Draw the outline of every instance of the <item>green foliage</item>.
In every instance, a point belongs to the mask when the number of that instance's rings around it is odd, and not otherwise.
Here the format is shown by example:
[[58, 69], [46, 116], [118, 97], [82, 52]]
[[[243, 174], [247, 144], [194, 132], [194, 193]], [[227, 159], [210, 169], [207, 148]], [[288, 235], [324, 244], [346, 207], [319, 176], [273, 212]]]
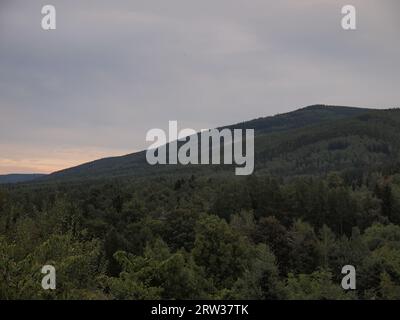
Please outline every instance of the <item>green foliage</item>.
[[280, 279], [275, 257], [271, 252], [267, 246], [263, 244], [258, 244], [252, 251], [252, 257], [248, 260], [248, 264], [242, 276], [237, 280], [233, 286], [230, 298], [239, 299], [254, 299], [258, 300], [263, 299], [280, 299], [285, 297], [284, 292], [283, 285]]
[[195, 262], [200, 266], [204, 268], [207, 276], [212, 279], [215, 286], [219, 288], [230, 286], [238, 279], [245, 269], [246, 263], [249, 256], [249, 244], [223, 220], [215, 216], [204, 215], [200, 217], [196, 227], [196, 238], [194, 247], [192, 252]]
[[[282, 116], [254, 120], [233, 127], [254, 127], [256, 131], [256, 173], [250, 177], [237, 177], [232, 174], [230, 166], [146, 167], [144, 153], [102, 161], [72, 169], [36, 183], [8, 185], [0, 188], [0, 299], [202, 299], [400, 299], [400, 141], [400, 112], [396, 110], [378, 111], [315, 106]], [[55, 265], [57, 272], [57, 291], [46, 291], [41, 288], [41, 267], [46, 264]], [[340, 286], [342, 277], [341, 268], [349, 263], [357, 269], [357, 290], [346, 293]], [[95, 174], [99, 179], [85, 179]]]
[[194, 262], [190, 255], [184, 252], [170, 253], [169, 249], [164, 242], [158, 240], [152, 245], [148, 245], [145, 250], [144, 256], [136, 256], [120, 251], [115, 254], [115, 258], [121, 265], [123, 270], [118, 278], [107, 278], [106, 282], [112, 296], [117, 299], [185, 299], [208, 298], [207, 290], [210, 286], [208, 282], [203, 275], [202, 271]]
[[[54, 235], [40, 245], [32, 252], [23, 257], [19, 253], [17, 246], [6, 242], [5, 240], [0, 238], [0, 272], [1, 276], [0, 287], [0, 299], [19, 299], [23, 298], [28, 299], [98, 299], [106, 297], [99, 287], [98, 277], [105, 272], [104, 263], [100, 257], [100, 247], [97, 241], [82, 242], [74, 240], [71, 235]], [[48, 264], [53, 265], [57, 271], [57, 290], [53, 291], [46, 291], [41, 288], [41, 279], [43, 275], [40, 272], [42, 267]]]
[[292, 274], [289, 274], [286, 287], [288, 299], [297, 300], [343, 300], [356, 298], [353, 293], [345, 293], [339, 284], [335, 284], [332, 280], [332, 274], [328, 271], [324, 270], [320, 270], [309, 274], [300, 274], [296, 276]]

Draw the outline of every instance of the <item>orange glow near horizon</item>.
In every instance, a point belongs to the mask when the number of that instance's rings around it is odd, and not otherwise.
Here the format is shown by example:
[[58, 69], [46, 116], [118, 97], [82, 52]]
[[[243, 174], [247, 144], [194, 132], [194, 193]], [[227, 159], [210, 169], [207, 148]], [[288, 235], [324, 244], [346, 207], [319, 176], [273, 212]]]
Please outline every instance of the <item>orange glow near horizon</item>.
[[46, 174], [72, 167], [88, 162], [107, 157], [124, 155], [133, 152], [126, 150], [114, 150], [90, 148], [72, 149], [65, 148], [65, 149], [40, 150], [41, 152], [37, 149], [35, 150], [17, 149], [11, 146], [0, 146], [1, 150], [6, 150], [9, 152], [2, 154], [13, 155], [11, 156], [0, 156], [0, 174], [20, 174], [37, 173]]

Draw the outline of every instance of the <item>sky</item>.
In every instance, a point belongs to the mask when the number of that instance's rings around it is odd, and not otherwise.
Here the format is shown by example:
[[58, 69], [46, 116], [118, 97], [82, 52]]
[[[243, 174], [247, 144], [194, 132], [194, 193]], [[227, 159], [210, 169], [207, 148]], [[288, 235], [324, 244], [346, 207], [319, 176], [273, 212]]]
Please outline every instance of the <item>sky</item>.
[[[91, 0], [0, 0], [0, 174], [15, 173], [48, 173], [103, 157], [121, 155], [141, 150], [150, 145], [145, 140], [147, 131], [154, 128], [168, 129], [168, 120], [177, 120], [180, 128], [200, 130], [286, 112], [317, 103], [380, 108], [400, 106], [400, 2], [396, 0], [189, 0]], [[341, 28], [341, 7], [347, 4], [355, 5], [357, 12], [357, 30], [346, 31]], [[41, 29], [42, 7], [48, 4], [54, 5], [57, 13], [57, 30], [45, 31]]]

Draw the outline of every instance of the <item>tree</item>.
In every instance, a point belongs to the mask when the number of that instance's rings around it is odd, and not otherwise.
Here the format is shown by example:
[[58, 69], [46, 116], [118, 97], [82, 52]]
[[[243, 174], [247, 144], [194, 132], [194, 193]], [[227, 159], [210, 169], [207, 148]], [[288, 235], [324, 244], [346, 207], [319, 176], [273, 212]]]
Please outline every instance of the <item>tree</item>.
[[237, 280], [234, 284], [230, 298], [237, 299], [247, 299], [260, 300], [281, 299], [285, 297], [284, 293], [283, 284], [281, 283], [275, 257], [265, 244], [260, 244], [251, 249], [253, 258], [249, 259], [248, 265], [242, 277]]
[[332, 281], [332, 274], [328, 271], [322, 269], [309, 274], [300, 274], [296, 276], [291, 273], [288, 277], [286, 288], [288, 299], [295, 300], [340, 300], [353, 299], [357, 296], [352, 292], [346, 293], [340, 286]]
[[197, 214], [191, 210], [183, 209], [176, 209], [166, 214], [165, 224], [164, 229], [163, 238], [171, 248], [171, 249], [176, 250], [182, 248], [190, 251], [193, 247], [195, 239], [195, 233], [194, 229], [196, 222], [198, 218], [198, 214]]
[[336, 250], [337, 246], [336, 242], [335, 235], [325, 224], [320, 230], [317, 245], [317, 249], [320, 261], [319, 264], [321, 266], [325, 269], [328, 269], [331, 264], [332, 258], [332, 254], [334, 254]]
[[265, 243], [270, 248], [273, 253], [277, 258], [277, 263], [280, 271], [282, 275], [286, 275], [288, 271], [290, 260], [290, 251], [291, 249], [289, 241], [289, 234], [287, 230], [274, 216], [267, 217], [261, 218], [257, 225], [256, 230], [253, 236], [257, 244], [258, 243]]
[[294, 273], [309, 273], [316, 269], [318, 264], [317, 238], [312, 227], [307, 223], [297, 220], [294, 224], [289, 233], [289, 240], [291, 253], [290, 256], [290, 269]]
[[112, 297], [118, 299], [204, 299], [209, 297], [207, 292], [213, 291], [210, 285], [203, 275], [202, 270], [198, 267], [187, 253], [183, 252], [179, 252], [171, 254], [167, 245], [161, 240], [157, 240], [152, 244], [147, 245], [143, 256], [137, 256], [121, 251], [115, 253], [115, 258], [121, 265], [122, 271], [118, 277], [112, 277], [106, 278], [105, 283], [109, 290]]
[[218, 288], [224, 287], [228, 288], [243, 274], [249, 254], [249, 247], [244, 238], [232, 230], [227, 223], [216, 216], [204, 215], [200, 217], [196, 227], [196, 238], [194, 247], [192, 252], [195, 262], [200, 266], [204, 267], [207, 277], [210, 277]]
[[[0, 239], [0, 298], [5, 299], [97, 299], [106, 298], [100, 289], [99, 277], [105, 274], [105, 265], [100, 255], [100, 246], [99, 242], [95, 240], [82, 242], [75, 239], [69, 234], [64, 235], [53, 235], [46, 241], [42, 243], [32, 252], [22, 258], [16, 255], [16, 246], [7, 244], [4, 239]], [[51, 265], [55, 267], [56, 271], [56, 282], [57, 290], [43, 290], [40, 284], [43, 276], [40, 271], [44, 265]]]
[[376, 224], [366, 230], [363, 236], [363, 240], [370, 250], [370, 254], [364, 257], [359, 273], [359, 287], [363, 292], [365, 298], [372, 298], [391, 299], [397, 295], [398, 286], [400, 285], [400, 227], [391, 224], [387, 226]]

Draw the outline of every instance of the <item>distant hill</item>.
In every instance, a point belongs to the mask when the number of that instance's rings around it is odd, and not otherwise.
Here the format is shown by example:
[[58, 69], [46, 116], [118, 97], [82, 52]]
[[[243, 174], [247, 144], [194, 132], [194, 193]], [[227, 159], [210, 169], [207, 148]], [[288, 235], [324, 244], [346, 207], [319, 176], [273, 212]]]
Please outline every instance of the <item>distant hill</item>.
[[46, 175], [42, 174], [10, 174], [6, 175], [0, 175], [0, 184], [18, 183], [23, 182], [28, 182], [38, 178], [44, 177]]
[[[400, 123], [400, 111], [380, 110], [339, 106], [314, 105], [291, 112], [252, 120], [227, 126], [222, 128], [230, 128], [255, 129], [256, 168], [257, 172], [280, 175], [320, 174], [330, 170], [337, 170], [347, 169], [359, 166], [380, 164], [386, 162], [398, 153], [397, 142], [393, 139], [398, 136], [400, 142], [398, 130]], [[38, 180], [43, 181], [72, 180], [151, 175], [165, 173], [173, 174], [186, 173], [191, 171], [203, 173], [212, 172], [218, 172], [227, 168], [227, 166], [185, 166], [175, 165], [151, 166], [146, 163], [145, 151], [118, 157], [106, 158], [83, 164], [79, 166], [57, 172]], [[385, 132], [390, 132], [389, 136], [381, 136]]]
[[374, 109], [337, 106], [318, 105], [314, 105], [303, 108], [294, 111], [273, 116], [264, 117], [228, 126], [225, 128], [254, 128], [257, 134], [287, 131], [287, 130], [294, 129], [316, 124], [327, 121], [333, 121], [340, 120], [362, 114], [370, 111]]

